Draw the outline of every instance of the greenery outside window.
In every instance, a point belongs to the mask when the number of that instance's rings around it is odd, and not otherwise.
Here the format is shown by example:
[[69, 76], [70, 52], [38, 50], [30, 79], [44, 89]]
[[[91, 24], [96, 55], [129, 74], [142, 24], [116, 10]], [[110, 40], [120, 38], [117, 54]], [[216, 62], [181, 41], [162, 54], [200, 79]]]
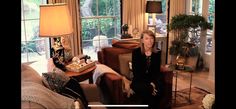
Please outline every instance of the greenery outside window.
[[45, 59], [49, 57], [49, 40], [45, 38], [39, 38], [39, 5], [42, 4], [46, 4], [46, 0], [21, 0], [21, 62], [29, 62], [38, 61], [42, 59]]
[[97, 60], [97, 52], [101, 47], [110, 46], [111, 46], [111, 41], [116, 35], [121, 33], [120, 29], [121, 25], [121, 11], [120, 0], [80, 0], [81, 25], [82, 29], [82, 40], [83, 54], [86, 54], [90, 56], [93, 60]]
[[[208, 22], [212, 23], [213, 25], [215, 17], [215, 15], [214, 17], [215, 11], [215, 0], [211, 0], [209, 1], [208, 16]], [[206, 52], [211, 52], [212, 50], [212, 41], [213, 29], [210, 30], [209, 28], [207, 31], [207, 39], [206, 48]]]
[[[209, 23], [214, 24], [214, 20], [215, 6], [215, 0], [209, 0], [209, 3], [208, 10], [203, 10], [204, 11], [208, 11], [208, 21]], [[193, 14], [197, 14], [201, 15], [202, 14], [202, 4], [203, 0], [192, 0], [192, 12]], [[212, 50], [212, 39], [213, 31], [212, 29], [208, 29], [207, 32], [205, 50], [205, 52], [210, 53]]]

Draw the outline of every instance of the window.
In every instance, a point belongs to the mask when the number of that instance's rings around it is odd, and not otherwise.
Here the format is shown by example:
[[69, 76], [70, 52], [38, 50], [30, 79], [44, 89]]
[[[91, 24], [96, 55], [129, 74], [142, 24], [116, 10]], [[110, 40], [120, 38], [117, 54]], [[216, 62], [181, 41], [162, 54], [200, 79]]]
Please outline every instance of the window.
[[44, 58], [48, 58], [49, 56], [49, 39], [47, 38], [39, 38], [39, 5], [42, 4], [46, 4], [46, 0], [21, 0], [21, 62], [29, 62], [38, 61]]
[[148, 25], [151, 25], [156, 24], [156, 32], [162, 34], [166, 34], [167, 33], [167, 29], [166, 26], [167, 28], [166, 24], [167, 26], [166, 17], [166, 0], [161, 0], [162, 4], [162, 13], [160, 14], [155, 14], [154, 18], [157, 18], [155, 20], [155, 24], [153, 21], [152, 14], [149, 14], [148, 17]]
[[200, 14], [201, 16], [202, 12], [202, 0], [192, 0], [192, 13], [195, 14]]
[[[194, 14], [198, 14], [201, 15], [202, 13], [202, 11], [208, 11], [208, 20], [207, 18], [208, 22], [210, 22], [212, 24], [214, 23], [214, 19], [215, 7], [215, 0], [209, 0], [208, 9], [209, 10], [202, 10], [203, 1], [201, 0], [192, 0], [192, 11], [190, 11]], [[213, 30], [209, 30], [208, 28], [207, 32], [206, 41], [205, 48], [205, 52], [210, 53], [212, 50], [212, 40]], [[200, 42], [200, 39], [199, 40]]]
[[97, 60], [97, 52], [101, 47], [110, 46], [111, 46], [111, 41], [120, 31], [121, 23], [120, 12], [121, 7], [120, 6], [120, 0], [80, 0], [81, 12], [81, 18], [82, 36], [82, 40], [83, 54], [86, 54], [90, 56], [92, 60]]
[[[215, 11], [215, 0], [209, 0], [208, 16], [208, 21], [213, 24], [214, 23], [215, 15], [214, 17]], [[211, 52], [212, 50], [212, 41], [213, 29], [209, 30], [207, 30], [207, 35], [206, 48], [206, 52]]]

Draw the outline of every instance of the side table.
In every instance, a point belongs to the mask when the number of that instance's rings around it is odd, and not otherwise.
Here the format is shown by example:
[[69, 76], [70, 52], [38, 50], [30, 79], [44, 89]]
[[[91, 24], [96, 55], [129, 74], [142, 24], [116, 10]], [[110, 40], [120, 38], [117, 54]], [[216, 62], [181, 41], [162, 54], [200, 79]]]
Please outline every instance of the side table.
[[177, 82], [178, 74], [181, 73], [189, 73], [190, 75], [189, 86], [188, 101], [191, 105], [191, 93], [192, 79], [192, 74], [193, 70], [192, 67], [188, 66], [184, 66], [184, 68], [182, 69], [175, 69], [177, 68], [173, 66], [175, 65], [170, 65], [169, 68], [173, 70], [175, 74], [175, 85], [174, 94], [175, 92], [174, 100], [174, 104], [176, 104], [177, 89], [178, 81]]
[[191, 105], [191, 92], [192, 78], [192, 72], [188, 72], [180, 70], [176, 70], [174, 71], [175, 73], [175, 78], [176, 76], [175, 81], [175, 92], [174, 90], [175, 94], [175, 98], [173, 99], [175, 99], [175, 103], [173, 104], [176, 104], [177, 88], [177, 83], [178, 85], [177, 78], [179, 73], [189, 73], [190, 75], [189, 87], [188, 100], [188, 101]]
[[79, 81], [79, 82], [89, 79], [89, 83], [92, 84], [93, 82], [93, 77], [92, 79], [93, 73], [94, 69], [95, 71], [96, 66], [92, 66], [94, 67], [91, 67], [87, 69], [80, 72], [66, 71], [66, 73], [65, 73], [67, 76], [72, 77]]

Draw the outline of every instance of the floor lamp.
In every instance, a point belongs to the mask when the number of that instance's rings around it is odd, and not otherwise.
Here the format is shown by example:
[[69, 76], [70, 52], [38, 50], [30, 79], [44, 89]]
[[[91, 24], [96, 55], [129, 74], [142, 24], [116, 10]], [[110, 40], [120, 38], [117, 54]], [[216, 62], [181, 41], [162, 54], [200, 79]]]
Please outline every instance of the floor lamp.
[[51, 55], [53, 59], [53, 61], [55, 65], [63, 70], [65, 70], [64, 55], [64, 49], [62, 45], [61, 46], [60, 37], [62, 37], [68, 35], [69, 35], [73, 32], [71, 14], [70, 16], [69, 10], [67, 4], [63, 3], [58, 3], [56, 4], [52, 4], [40, 5], [40, 10], [39, 33], [39, 37], [55, 38], [54, 39], [54, 45], [52, 45], [51, 52], [52, 50]]

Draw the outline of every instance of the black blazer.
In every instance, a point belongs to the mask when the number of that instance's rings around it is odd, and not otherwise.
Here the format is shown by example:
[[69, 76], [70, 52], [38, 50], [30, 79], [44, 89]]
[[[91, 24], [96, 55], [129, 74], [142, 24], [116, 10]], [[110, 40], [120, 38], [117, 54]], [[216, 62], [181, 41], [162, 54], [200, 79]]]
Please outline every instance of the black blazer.
[[133, 74], [134, 76], [130, 87], [135, 91], [133, 92], [142, 93], [152, 93], [152, 87], [150, 84], [152, 81], [155, 85], [157, 90], [158, 90], [160, 94], [162, 91], [163, 81], [164, 83], [163, 75], [160, 71], [161, 56], [161, 52], [160, 50], [156, 53], [152, 52], [151, 57], [151, 61], [149, 69], [149, 73], [146, 73], [147, 65], [146, 55], [141, 53], [141, 48], [136, 48], [138, 49], [133, 50], [132, 55], [132, 66]]

